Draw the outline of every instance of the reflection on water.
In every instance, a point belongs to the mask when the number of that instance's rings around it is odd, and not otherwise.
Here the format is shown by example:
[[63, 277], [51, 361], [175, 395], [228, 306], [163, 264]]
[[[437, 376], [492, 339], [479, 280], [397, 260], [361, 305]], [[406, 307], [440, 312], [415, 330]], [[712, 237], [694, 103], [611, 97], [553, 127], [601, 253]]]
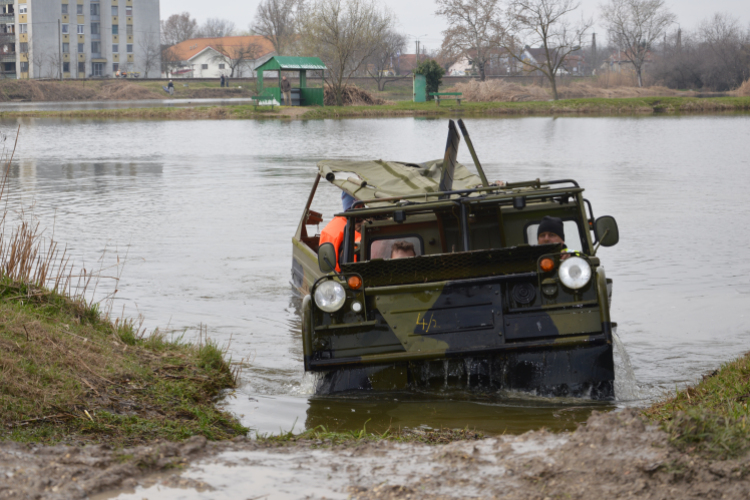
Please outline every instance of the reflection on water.
[[[380, 158], [413, 161], [439, 158], [444, 147], [446, 120], [405, 118], [335, 121], [128, 121], [32, 119], [0, 123], [1, 132], [10, 133], [23, 124], [10, 176], [9, 209], [33, 205], [35, 213], [80, 263], [96, 262], [106, 247], [128, 257], [114, 310], [145, 317], [145, 326], [195, 334], [202, 323], [218, 342], [229, 343], [233, 360], [247, 359], [241, 388], [225, 403], [250, 426], [263, 433], [317, 425], [340, 429], [384, 429], [390, 426], [470, 427], [489, 432], [515, 432], [542, 426], [563, 430], [586, 418], [591, 410], [612, 407], [580, 400], [553, 400], [510, 394], [398, 394], [327, 398], [312, 397], [312, 377], [303, 375], [298, 306], [290, 291], [291, 237], [297, 225], [320, 159]], [[631, 361], [633, 382], [620, 391], [629, 404], [643, 404], [660, 393], [694, 380], [723, 361], [747, 350], [750, 344], [749, 285], [750, 207], [745, 201], [750, 169], [744, 148], [750, 117], [740, 115], [711, 117], [556, 118], [470, 119], [467, 124], [488, 178], [516, 181], [540, 178], [575, 178], [585, 188], [596, 215], [615, 215], [620, 226], [621, 244], [598, 252], [614, 285], [612, 317]], [[324, 182], [313, 206], [328, 218], [341, 207], [337, 190]], [[618, 384], [628, 378], [624, 364], [618, 363]], [[469, 153], [462, 147], [458, 160], [471, 165]]]

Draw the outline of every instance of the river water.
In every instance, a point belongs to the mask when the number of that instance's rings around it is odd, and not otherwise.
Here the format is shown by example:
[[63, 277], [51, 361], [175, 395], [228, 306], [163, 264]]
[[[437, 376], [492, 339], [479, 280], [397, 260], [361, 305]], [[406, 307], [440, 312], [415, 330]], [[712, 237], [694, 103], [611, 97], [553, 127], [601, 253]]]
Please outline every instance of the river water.
[[[328, 398], [311, 396], [312, 380], [303, 374], [300, 323], [290, 283], [291, 240], [316, 173], [316, 161], [328, 158], [388, 159], [418, 162], [442, 157], [448, 120], [415, 118], [300, 121], [119, 121], [24, 119], [0, 122], [0, 129], [10, 136], [22, 124], [10, 180], [9, 207], [15, 214], [22, 203], [84, 266], [97, 268], [104, 253], [104, 263], [125, 262], [114, 306], [115, 315], [143, 316], [145, 328], [173, 331], [193, 339], [201, 330], [228, 347], [234, 360], [246, 359], [241, 385], [225, 402], [250, 427], [263, 434], [322, 425], [336, 430], [417, 426], [475, 428], [490, 433], [519, 432], [534, 428], [569, 429], [595, 409], [645, 404], [669, 390], [682, 386], [750, 348], [750, 255], [749, 159], [750, 115], [720, 116], [597, 117], [470, 119], [465, 121], [489, 178], [513, 181], [574, 177], [586, 189], [596, 215], [615, 215], [622, 234], [619, 245], [598, 252], [614, 284], [612, 316], [632, 365], [633, 382], [620, 359], [617, 368], [619, 400], [613, 404], [540, 398], [523, 394], [391, 394]], [[341, 207], [337, 190], [324, 182], [313, 206], [328, 218]], [[470, 166], [468, 150], [461, 148], [458, 159]], [[103, 280], [99, 294], [114, 284]]]

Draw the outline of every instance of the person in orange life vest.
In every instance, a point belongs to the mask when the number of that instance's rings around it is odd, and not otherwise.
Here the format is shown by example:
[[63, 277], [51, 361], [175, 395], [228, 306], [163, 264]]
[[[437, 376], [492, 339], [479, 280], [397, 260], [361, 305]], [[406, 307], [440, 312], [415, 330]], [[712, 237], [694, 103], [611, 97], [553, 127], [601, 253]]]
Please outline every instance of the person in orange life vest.
[[[344, 231], [347, 221], [346, 217], [334, 217], [323, 229], [320, 236], [319, 245], [329, 242], [333, 244], [336, 251], [336, 271], [340, 273], [339, 261], [339, 252], [344, 236]], [[345, 192], [342, 192], [342, 203], [345, 211], [349, 209], [356, 200]], [[361, 234], [355, 230], [355, 242], [361, 241]]]

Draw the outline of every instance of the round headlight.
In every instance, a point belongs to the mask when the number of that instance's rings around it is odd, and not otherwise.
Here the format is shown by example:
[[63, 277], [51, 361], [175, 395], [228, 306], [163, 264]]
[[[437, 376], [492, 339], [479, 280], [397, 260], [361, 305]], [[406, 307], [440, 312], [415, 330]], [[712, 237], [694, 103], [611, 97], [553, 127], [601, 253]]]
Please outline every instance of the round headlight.
[[587, 261], [579, 257], [570, 257], [562, 262], [559, 269], [559, 277], [563, 284], [567, 287], [575, 290], [584, 287], [589, 281], [592, 275], [591, 268]]
[[315, 289], [314, 297], [316, 305], [325, 312], [334, 312], [340, 309], [344, 304], [346, 297], [345, 291], [343, 286], [337, 282], [328, 280], [322, 283]]

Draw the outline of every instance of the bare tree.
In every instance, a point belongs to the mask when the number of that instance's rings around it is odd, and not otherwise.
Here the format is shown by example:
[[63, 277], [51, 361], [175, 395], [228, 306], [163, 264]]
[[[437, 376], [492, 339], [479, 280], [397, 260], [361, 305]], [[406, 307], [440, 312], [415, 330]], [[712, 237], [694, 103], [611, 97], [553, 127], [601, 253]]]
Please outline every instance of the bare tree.
[[621, 53], [621, 57], [631, 63], [635, 69], [639, 86], [643, 87], [642, 71], [647, 58], [655, 41], [662, 37], [667, 27], [676, 20], [676, 16], [666, 8], [664, 0], [610, 0], [608, 4], [603, 5], [601, 13], [609, 33], [611, 43], [616, 43]]
[[198, 25], [196, 20], [190, 17], [189, 12], [184, 12], [180, 14], [174, 14], [161, 23], [162, 42], [167, 45], [174, 45], [181, 42], [195, 37], [198, 31]]
[[[556, 78], [565, 68], [566, 59], [572, 52], [580, 50], [582, 38], [593, 23], [593, 20], [584, 20], [574, 23], [570, 20], [570, 14], [580, 6], [573, 0], [513, 0], [509, 10], [509, 26], [513, 35], [506, 38], [504, 44], [508, 54], [533, 70], [539, 71], [550, 81], [554, 101], [558, 99], [557, 83]], [[526, 57], [515, 49], [515, 37], [529, 45], [539, 47], [540, 57], [532, 59]]]
[[395, 25], [395, 18], [391, 12], [380, 6], [377, 0], [316, 0], [305, 16], [301, 34], [306, 50], [322, 59], [328, 69], [324, 74], [325, 81], [334, 93], [337, 105], [343, 105], [343, 92], [350, 79], [372, 55]]
[[160, 68], [161, 64], [161, 47], [159, 43], [158, 36], [153, 33], [147, 33], [145, 36], [139, 37], [139, 48], [141, 49], [142, 63], [142, 70], [143, 68], [145, 78], [149, 78], [149, 72]]
[[183, 62], [179, 57], [173, 46], [161, 45], [161, 70], [165, 75], [169, 76], [172, 71], [178, 69], [182, 66]]
[[47, 51], [44, 50], [43, 46], [37, 43], [32, 43], [31, 39], [29, 36], [27, 58], [33, 71], [33, 78], [42, 78], [42, 69], [45, 63], [48, 59]]
[[366, 66], [366, 73], [375, 80], [379, 91], [383, 91], [387, 83], [399, 80], [400, 78], [396, 77], [395, 64], [395, 60], [400, 53], [403, 52], [407, 42], [406, 36], [391, 30], [384, 37], [378, 45], [377, 49], [368, 60]]
[[262, 55], [262, 47], [258, 44], [251, 41], [246, 43], [226, 44], [217, 44], [212, 46], [218, 53], [211, 59], [214, 61], [222, 62], [229, 66], [230, 72], [230, 77], [241, 77], [243, 68]]
[[727, 90], [736, 88], [750, 77], [750, 31], [743, 30], [740, 24], [739, 19], [728, 14], [716, 13], [710, 20], [706, 20], [701, 23], [699, 31], [704, 47], [703, 68], [703, 80], [705, 85], [718, 90]]
[[255, 19], [251, 26], [251, 31], [265, 38], [272, 44], [277, 55], [288, 55], [291, 48], [294, 44], [302, 14], [305, 9], [305, 0], [262, 0], [258, 6]]
[[484, 81], [486, 76], [485, 67], [492, 57], [496, 58], [506, 36], [504, 27], [501, 21], [501, 9], [499, 5], [499, 0], [436, 0], [438, 8], [435, 14], [445, 17], [448, 23], [448, 29], [443, 32], [444, 38], [442, 46], [443, 54], [448, 57], [462, 55], [473, 61], [479, 72], [480, 79]]
[[218, 18], [209, 18], [198, 30], [198, 36], [205, 37], [221, 37], [232, 36], [236, 30], [235, 23], [229, 20]]

